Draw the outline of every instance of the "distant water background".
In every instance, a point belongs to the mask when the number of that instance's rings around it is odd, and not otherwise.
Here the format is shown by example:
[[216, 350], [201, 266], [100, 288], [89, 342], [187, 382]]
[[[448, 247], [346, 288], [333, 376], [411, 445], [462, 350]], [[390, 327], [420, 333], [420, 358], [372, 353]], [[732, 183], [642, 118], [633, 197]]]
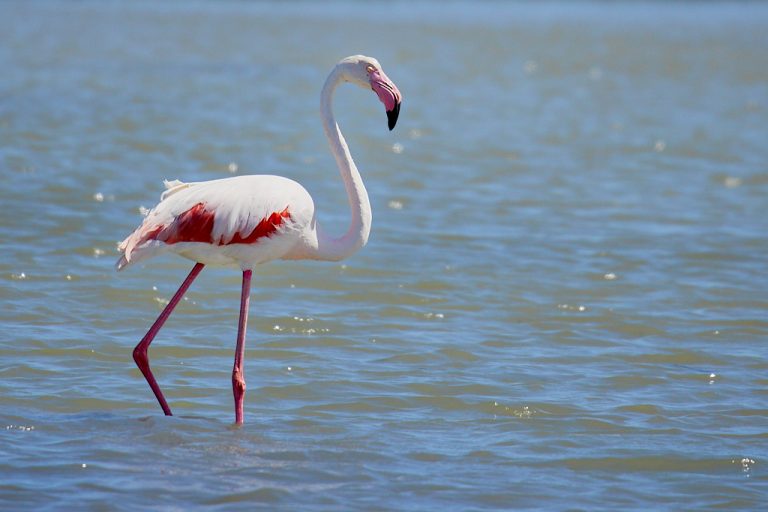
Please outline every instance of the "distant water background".
[[[57, 510], [766, 510], [768, 505], [768, 5], [757, 2], [212, 2], [89, 2], [2, 1], [0, 13], [0, 510]], [[381, 105], [372, 93], [346, 86], [337, 92], [337, 115], [371, 195], [375, 218], [369, 246], [344, 263], [276, 262], [255, 273], [246, 356], [246, 425], [235, 428], [230, 382], [239, 298], [239, 271], [207, 268], [149, 350], [154, 369], [176, 416], [166, 419], [132, 360], [131, 351], [190, 269], [192, 262], [166, 255], [117, 274], [115, 244], [140, 223], [139, 209], [157, 202], [164, 178], [194, 181], [255, 173], [282, 174], [302, 182], [315, 198], [322, 222], [343, 232], [348, 214], [342, 186], [318, 121], [319, 90], [335, 61], [354, 52], [375, 55], [405, 95], [400, 121], [391, 134]]]

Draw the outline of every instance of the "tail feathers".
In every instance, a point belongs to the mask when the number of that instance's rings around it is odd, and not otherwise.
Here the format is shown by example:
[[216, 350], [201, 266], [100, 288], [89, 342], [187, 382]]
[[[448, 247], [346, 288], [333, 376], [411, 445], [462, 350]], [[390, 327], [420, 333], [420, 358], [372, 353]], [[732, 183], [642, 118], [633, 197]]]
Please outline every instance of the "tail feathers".
[[[139, 260], [144, 259], [155, 254], [166, 244], [153, 238], [164, 228], [163, 224], [158, 224], [157, 219], [150, 219], [151, 211], [141, 211], [145, 218], [141, 225], [118, 245], [118, 249], [122, 254], [116, 263], [116, 267], [118, 271]], [[185, 183], [179, 180], [164, 180], [165, 191], [161, 194], [161, 202], [174, 194], [195, 184], [196, 183]]]
[[116, 262], [115, 266], [117, 271], [121, 271], [122, 270], [129, 264], [129, 260], [124, 256], [126, 255], [121, 255], [120, 259]]
[[164, 244], [152, 238], [161, 230], [163, 226], [159, 226], [145, 220], [145, 222], [118, 245], [118, 251], [123, 254], [117, 263], [117, 270], [123, 270], [128, 264], [152, 254], [157, 253], [156, 249]]
[[126, 250], [117, 261], [115, 266], [117, 271], [120, 271], [130, 265], [158, 254], [167, 246], [162, 242], [155, 240], [150, 240], [129, 251]]
[[121, 256], [115, 265], [117, 271], [119, 271], [126, 267], [130, 262], [130, 251], [126, 253], [127, 244], [130, 239], [132, 235], [131, 235], [117, 245], [118, 251], [122, 253]]

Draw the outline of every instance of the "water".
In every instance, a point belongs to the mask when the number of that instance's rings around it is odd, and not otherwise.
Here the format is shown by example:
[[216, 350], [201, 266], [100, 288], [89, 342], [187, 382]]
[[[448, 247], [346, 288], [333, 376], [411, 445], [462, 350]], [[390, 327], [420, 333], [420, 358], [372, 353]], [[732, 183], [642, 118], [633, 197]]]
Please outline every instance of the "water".
[[[651, 510], [762, 509], [768, 501], [768, 240], [768, 58], [768, 8], [758, 3], [372, 3], [358, 4], [254, 3], [3, 2], [0, 6], [0, 232], [0, 508], [7, 510], [478, 510], [511, 509]], [[176, 417], [165, 418], [131, 359], [131, 350], [192, 266], [168, 255], [115, 274], [115, 242], [131, 231], [162, 190], [162, 178], [196, 180], [267, 171], [298, 179], [313, 193], [325, 224], [344, 226], [348, 211], [316, 114], [320, 87], [335, 60], [358, 51], [376, 56], [406, 97], [399, 124], [390, 134], [382, 107], [371, 93], [346, 87], [337, 96], [337, 113], [373, 199], [374, 223], [370, 245], [345, 263], [279, 262], [260, 268], [255, 277], [246, 354], [246, 425], [234, 428], [230, 381], [239, 295], [239, 272], [206, 268], [150, 349], [153, 366]]]

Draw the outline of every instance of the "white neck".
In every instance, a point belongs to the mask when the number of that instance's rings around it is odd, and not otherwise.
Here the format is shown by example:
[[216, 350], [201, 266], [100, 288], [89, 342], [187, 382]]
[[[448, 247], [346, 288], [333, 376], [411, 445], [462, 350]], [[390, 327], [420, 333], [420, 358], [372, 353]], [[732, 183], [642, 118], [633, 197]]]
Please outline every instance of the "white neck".
[[319, 259], [336, 261], [348, 257], [366, 244], [369, 236], [372, 218], [372, 213], [368, 195], [360, 175], [353, 160], [346, 142], [334, 117], [332, 110], [332, 102], [335, 89], [343, 80], [341, 68], [337, 66], [331, 73], [326, 81], [321, 94], [321, 114], [324, 130], [344, 183], [351, 211], [351, 221], [347, 232], [339, 238], [335, 238], [325, 235], [318, 225], [317, 232], [318, 240], [317, 253], [313, 256]]

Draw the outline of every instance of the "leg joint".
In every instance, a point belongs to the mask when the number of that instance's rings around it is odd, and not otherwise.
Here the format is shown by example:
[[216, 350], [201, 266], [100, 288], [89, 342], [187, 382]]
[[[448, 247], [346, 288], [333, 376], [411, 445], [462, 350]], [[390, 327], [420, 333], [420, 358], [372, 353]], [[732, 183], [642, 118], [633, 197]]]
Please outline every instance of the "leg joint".
[[148, 359], [147, 350], [139, 345], [137, 345], [133, 351], [133, 358], [138, 367], [143, 371], [149, 366], [148, 363], [149, 363]]
[[233, 389], [235, 393], [241, 395], [245, 393], [246, 388], [246, 384], [242, 370], [233, 370], [232, 375], [232, 381]]

